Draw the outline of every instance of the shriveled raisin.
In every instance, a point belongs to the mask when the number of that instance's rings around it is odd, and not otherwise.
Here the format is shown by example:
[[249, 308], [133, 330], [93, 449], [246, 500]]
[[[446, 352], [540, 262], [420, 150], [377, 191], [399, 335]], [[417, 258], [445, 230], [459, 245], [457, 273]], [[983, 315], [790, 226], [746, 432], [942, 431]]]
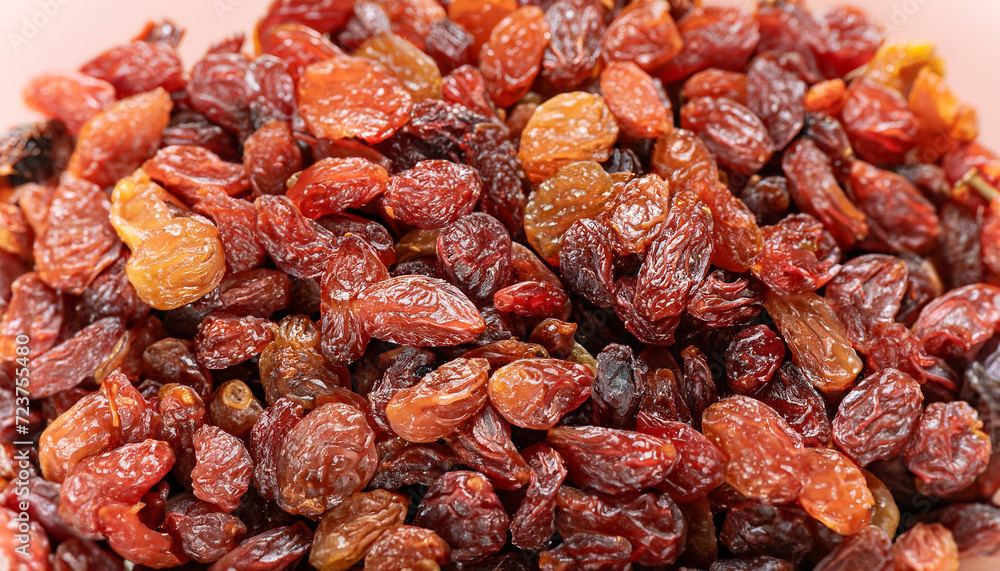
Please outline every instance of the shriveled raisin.
[[504, 417], [514, 425], [530, 429], [543, 430], [555, 426], [564, 415], [580, 406], [589, 396], [594, 377], [590, 370], [581, 365], [554, 359], [522, 359], [502, 367], [494, 372], [489, 379], [488, 390], [490, 400]]
[[580, 92], [571, 92], [558, 95], [547, 101], [537, 108], [522, 133], [518, 157], [531, 180], [538, 182], [546, 180], [563, 167], [577, 161], [591, 161], [601, 162], [610, 157], [611, 149], [619, 130], [612, 114], [601, 96]]
[[743, 396], [732, 396], [710, 406], [705, 412], [702, 419], [702, 429], [707, 437], [727, 455], [726, 481], [746, 496], [767, 501], [789, 501], [795, 499], [802, 490], [805, 471], [805, 460], [800, 456], [801, 438], [773, 409], [754, 399]]
[[411, 442], [433, 442], [451, 433], [460, 424], [477, 412], [486, 401], [486, 381], [489, 365], [485, 359], [457, 359], [442, 366], [427, 375], [414, 386], [402, 389], [393, 396], [386, 408], [386, 414], [393, 431]]
[[339, 56], [327, 61], [313, 64], [304, 70], [298, 88], [299, 111], [314, 135], [332, 139], [355, 137], [362, 139], [369, 143], [376, 143], [389, 137], [409, 120], [413, 102], [410, 94], [400, 82], [383, 66], [365, 59]]
[[287, 433], [277, 459], [277, 501], [287, 512], [316, 517], [339, 503], [349, 495], [362, 489], [374, 473], [378, 459], [374, 447], [374, 434], [361, 412], [348, 404], [330, 403], [314, 409]]
[[414, 524], [434, 530], [451, 548], [451, 558], [453, 562], [470, 561], [497, 552], [505, 542], [510, 521], [491, 485], [481, 474], [465, 471], [447, 472], [432, 484], [418, 506]]
[[889, 459], [902, 451], [910, 434], [916, 427], [920, 415], [923, 396], [917, 383], [909, 375], [895, 369], [886, 369], [861, 380], [842, 400], [833, 423], [833, 438], [836, 445], [860, 465], [864, 466], [875, 460]]

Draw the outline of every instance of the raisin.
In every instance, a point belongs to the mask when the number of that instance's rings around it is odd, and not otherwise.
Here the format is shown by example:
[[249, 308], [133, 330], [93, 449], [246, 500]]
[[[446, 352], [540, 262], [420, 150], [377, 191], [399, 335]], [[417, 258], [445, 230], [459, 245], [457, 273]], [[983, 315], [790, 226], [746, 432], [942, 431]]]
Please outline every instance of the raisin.
[[662, 137], [658, 138], [650, 158], [652, 170], [667, 181], [674, 193], [684, 189], [694, 191], [698, 182], [703, 183], [706, 187], [719, 181], [720, 173], [713, 156], [703, 141], [693, 132], [683, 129], [674, 129]]
[[842, 454], [834, 450], [823, 448], [810, 448], [803, 452], [807, 468], [803, 488], [798, 500], [808, 513], [841, 535], [852, 535], [867, 526], [871, 522], [874, 499], [860, 470], [852, 461]]
[[727, 380], [730, 388], [740, 394], [751, 395], [768, 383], [784, 358], [785, 352], [784, 342], [770, 329], [762, 324], [745, 329], [736, 335], [726, 352]]
[[800, 561], [813, 547], [815, 541], [813, 529], [815, 522], [801, 507], [792, 505], [772, 505], [763, 503], [745, 502], [731, 507], [727, 512], [719, 536], [720, 542], [735, 554], [746, 556], [758, 556], [767, 554], [791, 561]]
[[83, 569], [93, 569], [97, 571], [122, 571], [124, 567], [122, 560], [118, 556], [103, 549], [94, 542], [87, 540], [75, 538], [70, 538], [60, 543], [56, 549], [53, 558], [53, 568], [57, 571], [79, 571]]
[[556, 517], [557, 529], [564, 538], [579, 534], [617, 535], [625, 538], [632, 547], [630, 559], [642, 565], [655, 566], [672, 564], [683, 550], [687, 529], [683, 516], [680, 510], [667, 494], [646, 493], [610, 498], [587, 494], [564, 484], [558, 490], [556, 500]]
[[235, 510], [239, 505], [241, 497], [249, 487], [253, 468], [250, 455], [240, 440], [217, 427], [205, 425], [195, 433], [193, 442], [197, 461], [191, 473], [194, 494], [199, 499], [209, 502], [228, 512]]
[[911, 110], [902, 95], [892, 89], [865, 78], [855, 82], [848, 88], [841, 117], [852, 146], [861, 158], [876, 164], [889, 164], [902, 162], [904, 155], [915, 145], [918, 128], [917, 118]]
[[567, 473], [562, 457], [552, 448], [539, 443], [528, 455], [528, 461], [531, 468], [530, 482], [526, 493], [512, 520], [511, 527], [512, 542], [521, 549], [540, 550], [547, 546], [556, 530], [555, 525], [555, 515], [556, 495]]
[[486, 374], [489, 362], [481, 359], [458, 359], [440, 367], [425, 377], [415, 386], [402, 389], [394, 395], [387, 405], [386, 414], [393, 430], [411, 442], [432, 442], [448, 435], [460, 424], [477, 412], [486, 401]]
[[313, 64], [304, 70], [298, 86], [299, 111], [314, 136], [335, 139], [354, 137], [360, 138], [369, 143], [375, 143], [386, 139], [406, 123], [409, 119], [413, 103], [412, 97], [402, 84], [383, 66], [365, 59], [339, 56], [327, 61]]
[[627, 61], [610, 62], [602, 71], [600, 78], [601, 91], [623, 134], [636, 138], [655, 138], [669, 132], [673, 126], [673, 113], [670, 102], [660, 85], [637, 65]]
[[470, 166], [443, 160], [420, 161], [411, 169], [395, 175], [389, 179], [384, 199], [385, 209], [392, 218], [425, 229], [441, 228], [450, 224], [472, 211], [483, 190], [483, 182], [476, 170]]
[[860, 465], [864, 466], [875, 460], [888, 459], [902, 452], [911, 433], [916, 427], [920, 415], [923, 396], [917, 383], [909, 375], [895, 369], [886, 369], [861, 380], [842, 400], [833, 423], [833, 438], [836, 445]]
[[574, 534], [564, 539], [563, 543], [554, 549], [541, 553], [539, 559], [540, 569], [546, 570], [570, 568], [577, 566], [584, 568], [620, 568], [627, 565], [632, 553], [632, 548], [627, 539], [621, 536], [615, 536], [584, 532]]
[[131, 506], [113, 503], [99, 509], [100, 524], [109, 544], [115, 552], [132, 562], [157, 568], [177, 566], [187, 562], [187, 558], [182, 552], [176, 541], [168, 534], [155, 531], [143, 524], [138, 515], [143, 506], [141, 502]]
[[771, 407], [802, 437], [804, 445], [816, 447], [829, 444], [832, 434], [831, 422], [827, 416], [825, 399], [807, 379], [799, 368], [792, 363], [784, 363], [778, 371], [777, 375], [755, 393], [754, 397]]
[[619, 129], [610, 110], [601, 96], [580, 92], [568, 92], [551, 98], [537, 108], [522, 133], [518, 156], [531, 181], [541, 182], [555, 174], [561, 168], [577, 161], [591, 161], [601, 162], [608, 159]]
[[732, 396], [710, 406], [705, 412], [702, 419], [702, 429], [707, 437], [727, 455], [726, 482], [748, 497], [769, 501], [789, 501], [795, 499], [802, 490], [806, 464], [799, 452], [801, 437], [771, 408], [757, 400], [743, 396]]
[[611, 428], [630, 429], [635, 428], [636, 416], [641, 406], [645, 379], [640, 364], [636, 359], [631, 348], [616, 343], [606, 346], [597, 356], [597, 369], [591, 390], [594, 424]]
[[97, 371], [102, 364], [109, 359], [121, 345], [126, 332], [122, 321], [111, 316], [100, 320], [82, 329], [69, 339], [30, 361], [32, 379], [31, 398], [41, 398], [50, 396], [73, 387], [97, 375]]
[[60, 492], [59, 515], [82, 533], [95, 538], [101, 538], [100, 509], [116, 505], [124, 507], [137, 503], [147, 491], [169, 471], [175, 461], [175, 455], [167, 443], [155, 440], [146, 440], [135, 444], [127, 444], [115, 450], [88, 458], [76, 465], [63, 482]]
[[605, 15], [602, 5], [592, 0], [556, 0], [545, 11], [545, 19], [548, 24], [551, 36], [542, 61], [541, 77], [557, 88], [563, 90], [575, 89], [590, 76], [597, 64], [601, 53], [600, 47], [605, 28]]
[[142, 371], [148, 377], [167, 383], [177, 383], [193, 389], [197, 394], [207, 396], [211, 390], [212, 380], [211, 374], [208, 369], [198, 363], [195, 358], [193, 343], [174, 338], [156, 339], [142, 352]]
[[502, 367], [493, 372], [488, 382], [488, 392], [490, 400], [500, 413], [514, 425], [529, 429], [542, 430], [551, 428], [557, 424], [562, 416], [580, 406], [589, 397], [594, 377], [590, 370], [581, 365], [553, 359], [522, 359]]
[[749, 175], [761, 169], [771, 158], [774, 146], [763, 122], [746, 107], [736, 102], [722, 98], [699, 98], [685, 104], [681, 110], [681, 123], [684, 129], [697, 133], [716, 157], [720, 165], [742, 175]]
[[89, 119], [80, 130], [67, 170], [70, 174], [103, 187], [114, 185], [118, 180], [128, 175], [154, 154], [161, 142], [161, 134], [168, 123], [172, 104], [168, 94], [161, 88], [136, 95], [117, 102]]
[[[456, 345], [472, 340], [484, 330], [485, 322], [470, 301], [456, 288], [440, 280], [418, 276], [391, 277], [365, 289], [352, 301], [351, 306], [366, 330], [373, 337], [401, 344], [420, 346]], [[405, 331], [398, 327], [404, 323], [408, 325]]]
[[720, 449], [701, 433], [684, 423], [662, 419], [660, 416], [640, 411], [636, 420], [636, 429], [640, 432], [661, 438], [671, 443], [677, 452], [677, 460], [672, 469], [665, 479], [658, 487], [666, 491], [678, 502], [690, 502], [702, 497], [724, 483], [727, 459]]
[[259, 362], [260, 377], [268, 402], [274, 404], [281, 398], [286, 398], [311, 409], [319, 396], [329, 393], [331, 387], [342, 385], [346, 379], [346, 373], [342, 373], [327, 361], [320, 349], [321, 336], [319, 328], [305, 316], [297, 315], [284, 318], [274, 330], [274, 340], [261, 351]]
[[409, 503], [409, 498], [381, 490], [369, 492], [359, 492], [347, 497], [344, 501], [324, 515], [317, 528], [309, 556], [309, 563], [318, 569], [330, 571], [337, 569], [346, 569], [364, 558], [371, 547], [387, 532], [403, 523]]
[[[147, 403], [135, 389], [127, 385], [117, 388], [119, 377], [115, 377], [116, 390], [105, 392], [91, 393], [77, 401], [51, 423], [42, 434], [39, 440], [39, 464], [43, 474], [49, 481], [62, 482], [81, 461], [93, 456], [104, 453], [118, 446], [132, 434], [123, 434], [126, 427], [121, 413], [128, 412], [129, 431], [135, 429], [137, 424], [154, 422]], [[136, 430], [135, 438], [148, 436], [142, 430]]]
[[996, 507], [984, 504], [970, 503], [957, 503], [946, 507], [936, 515], [939, 521], [951, 531], [959, 549], [959, 553], [961, 557], [992, 556], [1000, 551], [1000, 511]]
[[854, 381], [862, 367], [861, 361], [848, 340], [846, 330], [831, 307], [824, 299], [813, 293], [782, 296], [768, 292], [764, 302], [765, 307], [773, 319], [787, 344], [793, 360], [802, 370], [811, 383], [825, 393], [844, 389]]
[[114, 87], [118, 98], [124, 98], [161, 87], [170, 93], [184, 87], [183, 70], [179, 55], [172, 45], [164, 43], [141, 41], [134, 41], [116, 47], [104, 52], [82, 66], [79, 71], [88, 75], [108, 82]]
[[913, 332], [921, 341], [928, 353], [945, 358], [964, 358], [973, 355], [993, 333], [994, 328], [1000, 321], [1000, 307], [997, 296], [1000, 291], [996, 286], [985, 284], [973, 284], [949, 291], [928, 304], [922, 309], [916, 322], [913, 326]]
[[566, 233], [576, 221], [597, 216], [613, 191], [610, 176], [596, 162], [580, 161], [561, 168], [543, 183], [530, 197], [525, 210], [524, 229], [528, 243], [547, 261], [555, 265]]
[[171, 445], [177, 456], [173, 469], [175, 476], [187, 486], [191, 486], [191, 473], [197, 461], [193, 438], [198, 429], [207, 423], [207, 410], [201, 397], [189, 387], [168, 382], [157, 391], [158, 409], [162, 419], [162, 425], [159, 430], [159, 437]]
[[473, 37], [473, 45], [477, 54], [482, 45], [488, 42], [492, 31], [505, 18], [518, 9], [518, 3], [511, 0], [458, 0], [447, 6], [448, 18], [466, 30]]
[[284, 440], [288, 433], [304, 416], [303, 408], [298, 404], [288, 399], [279, 399], [263, 412], [258, 420], [251, 429], [248, 447], [254, 466], [254, 483], [257, 490], [264, 499], [271, 500], [277, 498], [278, 486], [277, 462]]
[[747, 75], [743, 73], [710, 68], [693, 74], [684, 82], [681, 93], [684, 100], [690, 100], [700, 97], [725, 98], [734, 101], [743, 105], [747, 105]]
[[253, 203], [258, 212], [257, 225], [258, 240], [264, 247], [279, 269], [294, 276], [304, 278], [314, 278], [322, 275], [331, 256], [330, 251], [336, 239], [334, 235], [301, 214], [288, 197], [282, 196], [261, 196]]
[[720, 559], [715, 561], [710, 567], [710, 571], [791, 571], [796, 568], [794, 564], [788, 561], [764, 555], [760, 555], [755, 557], [747, 559], [725, 560]]
[[670, 211], [658, 237], [652, 244], [636, 279], [633, 292], [619, 290], [616, 297], [616, 310], [626, 314], [625, 326], [642, 341], [657, 344], [669, 344], [692, 290], [707, 275], [711, 249], [709, 242], [712, 229], [711, 213], [694, 194], [685, 191], [674, 196]]
[[784, 68], [780, 58], [775, 56], [761, 55], [754, 59], [747, 72], [747, 106], [763, 121], [769, 134], [775, 151], [783, 149], [792, 141], [805, 124], [806, 110], [804, 101], [808, 85], [794, 73]]
[[410, 444], [401, 438], [396, 438], [379, 443], [380, 462], [375, 474], [369, 484], [369, 489], [384, 488], [397, 491], [404, 486], [416, 484], [428, 486], [445, 472], [457, 469], [461, 466], [456, 458], [447, 448], [438, 444], [418, 445]]
[[252, 186], [257, 192], [265, 194], [283, 194], [286, 188], [285, 183], [294, 173], [301, 170], [303, 165], [302, 154], [287, 123], [280, 121], [271, 121], [258, 129], [245, 140], [243, 147], [243, 165]]
[[451, 560], [449, 545], [439, 535], [428, 529], [407, 525], [401, 525], [386, 531], [373, 543], [364, 559], [365, 566], [374, 569], [412, 568], [417, 569], [427, 568], [431, 569], [435, 566], [443, 566]]
[[463, 65], [451, 71], [443, 80], [443, 87], [442, 92], [443, 98], [447, 103], [459, 104], [487, 118], [497, 118], [497, 113], [487, 95], [485, 79], [479, 69], [470, 65]]
[[219, 156], [207, 149], [191, 145], [171, 145], [161, 149], [150, 159], [143, 163], [142, 169], [156, 182], [189, 205], [195, 205], [206, 186], [218, 187], [230, 196], [236, 196], [250, 189], [250, 182], [242, 165], [223, 161]]
[[[206, 220], [192, 213], [179, 201], [155, 183], [140, 170], [131, 177], [120, 180], [112, 194], [111, 223], [132, 253], [126, 267], [126, 274], [142, 300], [156, 309], [173, 309], [199, 299], [219, 285], [225, 272], [224, 248], [216, 227]], [[181, 258], [186, 262], [181, 267], [176, 264]]]
[[259, 419], [263, 411], [262, 407], [253, 394], [249, 386], [241, 380], [231, 380], [222, 384], [214, 394], [208, 407], [208, 411], [213, 423], [237, 438], [245, 438], [253, 426]]
[[269, 320], [251, 316], [241, 317], [218, 314], [209, 314], [202, 323], [195, 339], [196, 359], [208, 369], [222, 369], [234, 366], [258, 355], [273, 339], [273, 325]]
[[[441, 73], [449, 73], [457, 69], [470, 64], [474, 58], [476, 38], [452, 19], [440, 19], [432, 22], [431, 27], [426, 38], [426, 54], [432, 57]], [[443, 78], [442, 83], [442, 93], [445, 88]], [[454, 5], [459, 3], [449, 4], [449, 10]]]
[[934, 261], [940, 269], [941, 281], [950, 289], [982, 282], [984, 271], [981, 246], [982, 230], [978, 215], [973, 210], [949, 200], [939, 208], [939, 218], [942, 229]]
[[883, 42], [884, 37], [880, 27], [857, 8], [845, 6], [840, 6], [817, 12], [815, 16], [818, 24], [822, 27], [822, 34], [815, 48], [817, 60], [828, 77], [841, 77], [869, 62]]
[[677, 453], [670, 441], [636, 432], [592, 426], [588, 427], [562, 427], [549, 429], [547, 441], [567, 461], [568, 479], [575, 484], [607, 494], [623, 494], [637, 491], [662, 482], [676, 461]]
[[608, 230], [599, 234], [606, 239], [617, 254], [621, 256], [643, 253], [657, 236], [666, 219], [670, 204], [670, 190], [668, 184], [657, 175], [651, 174], [630, 181], [613, 192], [597, 220]]
[[218, 560], [235, 547], [236, 543], [246, 532], [246, 525], [235, 516], [222, 511], [213, 505], [195, 498], [193, 494], [185, 493], [173, 497], [167, 502], [165, 519], [161, 527], [179, 542], [183, 553], [194, 560], [203, 563], [208, 563]]
[[102, 79], [75, 72], [43, 74], [32, 79], [24, 89], [24, 100], [28, 107], [46, 116], [63, 122], [70, 133], [78, 133], [89, 120], [115, 103], [115, 87]]
[[[349, 495], [363, 489], [374, 473], [378, 459], [374, 447], [374, 435], [363, 414], [349, 404], [329, 403], [318, 407], [309, 413], [286, 434], [277, 459], [277, 500], [282, 509], [291, 513], [316, 517], [339, 503]], [[320, 469], [331, 463], [336, 466], [335, 470]]]
[[820, 82], [811, 86], [805, 96], [804, 101], [805, 106], [808, 111], [816, 113], [824, 113], [833, 116], [837, 115], [842, 108], [845, 92], [846, 94], [846, 83], [841, 78], [836, 78]]
[[683, 40], [671, 15], [668, 3], [652, 0], [641, 0], [626, 6], [608, 26], [602, 38], [601, 51], [605, 62], [630, 61], [647, 71], [658, 68], [671, 61], [681, 50]]
[[846, 249], [867, 237], [869, 230], [864, 213], [849, 201], [843, 190], [837, 183], [829, 160], [815, 143], [807, 139], [800, 139], [790, 145], [781, 160], [782, 168], [788, 178], [791, 198], [802, 211], [819, 219], [834, 237], [841, 248]]
[[906, 465], [917, 477], [917, 490], [930, 495], [944, 495], [958, 491], [969, 485], [986, 467], [991, 449], [989, 437], [982, 431], [982, 422], [973, 408], [962, 400], [949, 403], [930, 403], [922, 415], [905, 447]]
[[235, 568], [250, 571], [263, 571], [267, 570], [282, 571], [291, 567], [309, 550], [314, 534], [304, 523], [298, 522], [293, 525], [271, 529], [247, 539], [210, 567], [210, 571], [222, 571]]
[[753, 14], [741, 9], [717, 6], [696, 6], [689, 11], [676, 23], [684, 46], [673, 60], [660, 71], [661, 78], [666, 82], [671, 82], [697, 72], [711, 68], [733, 71], [741, 70], [749, 60], [760, 40], [766, 37]]
[[754, 261], [753, 272], [764, 284], [777, 293], [784, 295], [800, 294], [814, 291], [825, 285], [837, 275], [841, 268], [839, 262], [841, 251], [831, 235], [818, 220], [807, 214], [792, 214], [772, 226], [763, 228], [764, 242], [763, 252]]
[[474, 301], [481, 303], [492, 299], [494, 294], [511, 280], [513, 272], [511, 261], [511, 241], [507, 229], [496, 219], [484, 213], [475, 213], [464, 216], [441, 231], [436, 240], [436, 254], [439, 262], [451, 281], [455, 284]]
[[322, 324], [322, 351], [327, 358], [336, 363], [352, 361], [361, 355], [370, 339], [350, 304], [365, 288], [388, 278], [388, 272], [369, 244], [356, 235], [347, 235], [336, 242], [330, 253], [330, 259], [320, 285]]
[[379, 4], [386, 12], [389, 18], [392, 31], [413, 43], [422, 50], [424, 49], [424, 41], [433, 21], [446, 18], [446, 12], [438, 3], [431, 0], [379, 0]]
[[867, 215], [871, 239], [886, 244], [890, 250], [897, 252], [909, 252], [924, 254], [934, 247], [940, 232], [939, 221], [932, 204], [912, 185], [900, 175], [876, 168], [862, 161], [854, 161], [851, 165], [851, 176], [850, 181], [853, 197], [860, 209]]
[[870, 254], [855, 258], [844, 265], [837, 276], [827, 285], [825, 297], [846, 328], [848, 336], [856, 350], [867, 354], [872, 342], [872, 332], [876, 323], [891, 323], [899, 311], [906, 287], [907, 267], [903, 260], [889, 256]]
[[305, 217], [314, 219], [331, 214], [338, 214], [347, 209], [361, 207], [386, 190], [388, 175], [382, 167], [359, 158], [334, 159], [329, 158], [318, 161], [300, 173], [295, 182], [288, 190], [287, 196]]
[[486, 404], [475, 414], [443, 439], [459, 461], [489, 477], [495, 487], [504, 490], [521, 488], [529, 481], [531, 471], [511, 438], [511, 427], [491, 404]]
[[884, 568], [891, 564], [891, 540], [885, 532], [873, 526], [869, 526], [857, 533], [846, 539], [818, 563], [815, 568], [825, 571], [832, 571], [852, 569], [863, 567]]
[[521, 317], [540, 318], [567, 317], [569, 313], [568, 308], [569, 301], [564, 290], [545, 282], [520, 282], [497, 291], [492, 298], [496, 310], [505, 314], [513, 314]]
[[492, 487], [485, 477], [474, 472], [454, 471], [443, 475], [430, 486], [417, 509], [415, 524], [435, 531], [451, 548], [451, 558], [453, 562], [469, 561], [497, 552], [505, 543], [510, 521]]
[[49, 201], [49, 207], [44, 229], [36, 238], [32, 254], [35, 258], [38, 277], [54, 288], [72, 293], [79, 294], [107, 267], [115, 261], [123, 247], [109, 221], [111, 203], [100, 187], [85, 180], [68, 178], [56, 188]]
[[738, 325], [755, 317], [762, 312], [763, 292], [760, 283], [750, 278], [728, 273], [722, 270], [714, 270], [691, 291], [686, 310], [689, 316], [708, 325], [722, 327]]
[[896, 568], [903, 570], [912, 570], [929, 568], [950, 569], [957, 569], [959, 565], [959, 556], [958, 547], [950, 530], [938, 523], [917, 523], [914, 527], [899, 536], [893, 545], [892, 550], [893, 561]]
[[354, 53], [356, 57], [365, 58], [381, 64], [388, 69], [411, 95], [415, 102], [431, 99], [440, 99], [442, 92], [442, 81], [441, 74], [434, 60], [412, 43], [401, 37], [391, 34], [382, 33], [362, 43]]
[[[539, 7], [529, 5], [512, 12], [501, 20], [492, 28], [479, 56], [480, 66], [490, 98], [497, 107], [509, 107], [521, 99], [528, 91], [541, 69], [543, 56], [549, 41], [549, 27], [543, 11]], [[517, 56], [511, 57], [516, 50]]]
[[869, 489], [872, 493], [875, 504], [873, 509], [871, 525], [881, 529], [891, 536], [895, 536], [900, 520], [900, 512], [891, 492], [887, 486], [873, 474], [866, 470], [862, 470]]

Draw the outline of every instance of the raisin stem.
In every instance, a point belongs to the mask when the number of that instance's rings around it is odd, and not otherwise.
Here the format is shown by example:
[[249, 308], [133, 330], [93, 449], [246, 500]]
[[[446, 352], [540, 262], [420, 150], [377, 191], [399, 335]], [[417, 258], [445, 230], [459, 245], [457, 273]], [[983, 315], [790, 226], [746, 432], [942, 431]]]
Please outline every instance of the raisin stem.
[[979, 169], [974, 167], [967, 172], [958, 182], [955, 186], [956, 191], [962, 187], [969, 186], [985, 199], [991, 202], [1000, 197], [1000, 190], [986, 180]]

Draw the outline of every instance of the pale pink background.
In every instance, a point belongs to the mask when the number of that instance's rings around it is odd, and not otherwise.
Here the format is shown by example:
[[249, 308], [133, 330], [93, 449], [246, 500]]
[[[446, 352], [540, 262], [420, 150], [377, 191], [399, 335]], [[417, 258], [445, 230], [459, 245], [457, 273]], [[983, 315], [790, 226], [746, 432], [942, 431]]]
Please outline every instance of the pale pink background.
[[[168, 16], [188, 30], [180, 51], [188, 69], [209, 45], [225, 35], [240, 31], [250, 33], [255, 22], [265, 10], [269, 0], [47, 0], [0, 0], [0, 129], [33, 119], [34, 115], [24, 107], [20, 97], [20, 89], [31, 76], [41, 71], [74, 69], [102, 50], [132, 38], [148, 20]], [[994, 148], [1000, 148], [1000, 73], [1000, 33], [996, 30], [1000, 17], [1000, 4], [995, 0], [867, 0], [853, 2], [865, 7], [892, 37], [933, 40], [946, 61], [948, 82], [964, 99], [978, 107], [983, 141]], [[996, 571], [1000, 566], [998, 561], [963, 562], [962, 571]], [[819, 7], [844, 3], [828, 0], [812, 0], [809, 5]], [[718, 3], [750, 5], [748, 0], [714, 0]]]
[[[32, 115], [21, 103], [20, 90], [27, 79], [40, 70], [74, 69], [101, 50], [131, 38], [150, 17], [169, 16], [189, 30], [181, 49], [187, 66], [195, 62], [208, 45], [223, 35], [238, 31], [249, 31], [269, 2], [263, 0], [0, 0], [0, 128], [30, 119]], [[1000, 107], [996, 104], [1000, 86], [1000, 36], [995, 27], [1000, 20], [1000, 3], [993, 0], [856, 0], [895, 37], [929, 39], [936, 42], [947, 63], [948, 80], [958, 93], [979, 108], [984, 143], [1000, 149]], [[750, 0], [706, 0], [706, 3], [750, 4]], [[25, 18], [41, 24], [30, 39], [31, 29], [25, 30]], [[817, 7], [842, 3], [830, 0], [812, 0], [810, 4]]]

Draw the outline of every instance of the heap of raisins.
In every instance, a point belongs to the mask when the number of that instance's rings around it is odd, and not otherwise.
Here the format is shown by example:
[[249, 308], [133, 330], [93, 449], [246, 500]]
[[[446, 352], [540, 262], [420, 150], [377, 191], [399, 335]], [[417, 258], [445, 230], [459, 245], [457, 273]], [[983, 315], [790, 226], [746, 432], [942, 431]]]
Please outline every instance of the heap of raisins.
[[978, 144], [975, 112], [949, 90], [930, 44], [885, 42], [878, 25], [854, 7], [812, 12], [795, 0], [761, 2], [754, 12], [679, 0], [274, 0], [247, 48], [242, 36], [223, 39], [189, 70], [176, 54], [183, 29], [159, 22], [72, 72], [44, 74], [28, 84], [24, 97], [47, 120], [11, 130], [0, 143], [0, 567], [20, 571], [369, 569], [374, 570], [956, 570], [960, 558], [1000, 554], [1000, 157]]

